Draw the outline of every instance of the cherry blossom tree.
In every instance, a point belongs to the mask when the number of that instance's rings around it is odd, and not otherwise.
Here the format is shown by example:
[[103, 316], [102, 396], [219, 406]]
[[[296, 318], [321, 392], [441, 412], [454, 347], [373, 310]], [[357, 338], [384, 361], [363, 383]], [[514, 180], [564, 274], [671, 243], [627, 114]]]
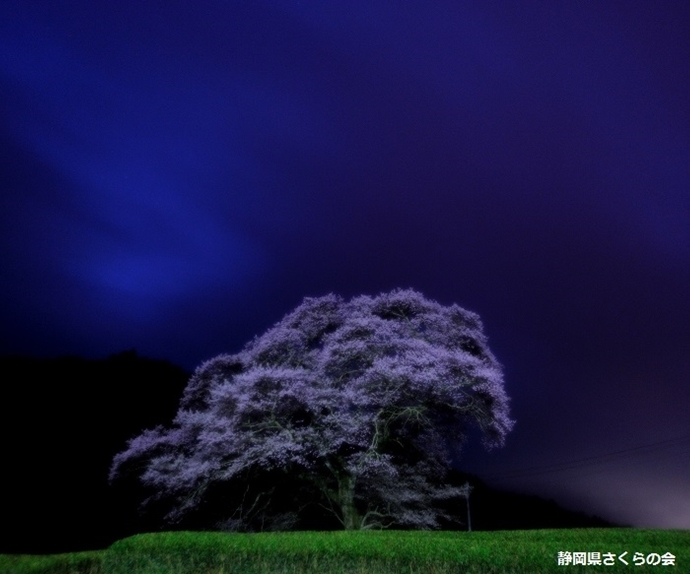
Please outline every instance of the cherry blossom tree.
[[190, 380], [171, 428], [149, 429], [129, 442], [128, 449], [114, 457], [110, 478], [133, 472], [158, 496], [173, 501], [169, 519], [175, 519], [198, 507], [213, 493], [229, 485], [225, 525], [234, 528], [285, 528], [296, 522], [306, 505], [315, 505], [336, 517], [344, 529], [388, 527], [437, 528], [445, 516], [438, 502], [466, 493], [443, 482], [453, 455], [458, 455], [471, 425], [479, 425], [487, 448], [501, 446], [512, 427], [501, 369], [488, 347], [479, 316], [454, 305], [445, 307], [411, 290], [396, 290], [376, 297], [360, 296], [348, 302], [334, 295], [305, 299], [301, 305], [237, 354], [219, 356], [200, 366]]

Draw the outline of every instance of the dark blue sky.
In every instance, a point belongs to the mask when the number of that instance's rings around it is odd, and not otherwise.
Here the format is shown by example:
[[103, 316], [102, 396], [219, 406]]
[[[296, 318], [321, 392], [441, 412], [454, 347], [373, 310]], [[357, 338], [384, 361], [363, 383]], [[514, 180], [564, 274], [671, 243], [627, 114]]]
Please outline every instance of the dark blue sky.
[[[98, 358], [133, 346], [143, 355], [168, 359], [190, 369], [218, 353], [236, 351], [308, 296], [372, 294], [409, 286], [446, 305], [455, 302], [482, 315], [496, 357], [503, 363], [516, 426], [505, 448], [487, 455], [472, 445], [464, 465], [503, 486], [556, 497], [570, 505], [638, 526], [690, 527], [690, 8], [686, 2], [623, 1], [562, 3], [412, 2], [368, 1], [134, 2], [4, 0], [0, 8], [0, 242], [2, 269], [0, 352], [48, 356], [69, 353]], [[553, 473], [557, 463], [582, 460], [573, 467]]]

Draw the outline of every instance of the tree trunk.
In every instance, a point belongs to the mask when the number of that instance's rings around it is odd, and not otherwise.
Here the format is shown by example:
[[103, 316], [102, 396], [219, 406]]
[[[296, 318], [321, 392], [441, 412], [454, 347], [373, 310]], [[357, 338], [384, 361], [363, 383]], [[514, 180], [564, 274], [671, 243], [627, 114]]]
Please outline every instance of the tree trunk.
[[348, 475], [344, 475], [338, 481], [338, 501], [342, 516], [342, 520], [345, 530], [359, 530], [361, 527], [361, 517], [356, 508], [354, 499], [355, 489], [355, 477]]

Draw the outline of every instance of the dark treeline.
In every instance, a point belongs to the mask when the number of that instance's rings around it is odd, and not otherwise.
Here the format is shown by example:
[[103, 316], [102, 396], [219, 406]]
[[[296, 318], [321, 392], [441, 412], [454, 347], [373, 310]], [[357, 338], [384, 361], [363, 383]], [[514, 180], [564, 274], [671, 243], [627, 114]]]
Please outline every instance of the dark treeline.
[[[146, 428], [170, 424], [190, 374], [170, 363], [141, 357], [132, 350], [101, 360], [87, 360], [80, 358], [34, 359], [22, 357], [0, 357], [4, 399], [0, 403], [0, 417], [3, 463], [1, 499], [4, 533], [0, 540], [0, 553], [51, 553], [103, 548], [119, 538], [138, 532], [169, 528], [160, 522], [160, 513], [139, 514], [138, 507], [144, 493], [134, 481], [108, 485], [108, 472], [114, 455], [124, 449], [127, 441]], [[461, 485], [467, 480], [474, 486], [470, 499], [472, 529], [479, 530], [612, 526], [603, 520], [563, 509], [554, 502], [530, 496], [494, 491], [477, 479], [457, 472], [451, 478]], [[330, 522], [321, 523], [312, 516], [305, 527], [326, 529], [337, 526]], [[453, 513], [465, 521], [465, 500], [454, 501]], [[180, 527], [203, 525], [203, 516], [195, 516], [193, 521]], [[464, 528], [464, 523], [449, 525], [450, 528]]]

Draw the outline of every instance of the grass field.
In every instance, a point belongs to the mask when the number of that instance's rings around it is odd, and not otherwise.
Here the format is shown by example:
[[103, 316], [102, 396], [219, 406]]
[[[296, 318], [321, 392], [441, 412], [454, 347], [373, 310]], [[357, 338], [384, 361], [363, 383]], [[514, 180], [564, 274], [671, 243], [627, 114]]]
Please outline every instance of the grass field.
[[[619, 529], [583, 529], [483, 532], [421, 532], [417, 531], [311, 532], [232, 534], [209, 532], [186, 532], [143, 534], [117, 541], [108, 550], [47, 556], [26, 556], [0, 555], [0, 573], [17, 574], [255, 574], [263, 573], [356, 574], [535, 574], [557, 572], [607, 573], [636, 572], [659, 572], [690, 573], [690, 531]], [[627, 551], [628, 567], [616, 558], [616, 565], [558, 565], [558, 552], [589, 553], [588, 559], [597, 559], [592, 553], [599, 552], [603, 563], [606, 553], [620, 555]], [[675, 555], [675, 566], [658, 564], [635, 565], [635, 552], [654, 563], [667, 552]]]

